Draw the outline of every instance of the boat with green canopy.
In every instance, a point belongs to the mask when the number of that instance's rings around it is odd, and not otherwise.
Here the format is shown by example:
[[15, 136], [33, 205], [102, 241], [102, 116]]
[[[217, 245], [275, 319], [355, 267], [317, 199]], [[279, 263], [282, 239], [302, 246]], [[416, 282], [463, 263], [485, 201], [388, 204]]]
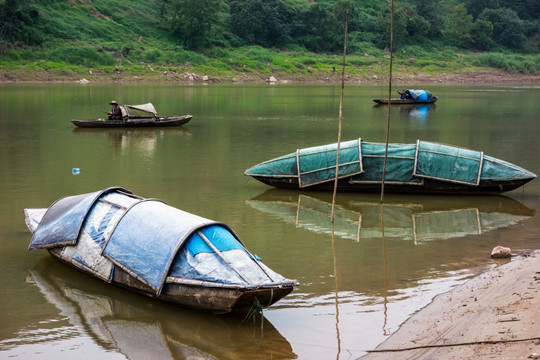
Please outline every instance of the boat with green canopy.
[[[536, 174], [511, 163], [486, 155], [482, 152], [428, 141], [417, 140], [414, 144], [388, 144], [386, 171], [384, 180], [385, 192], [408, 193], [461, 194], [498, 194], [515, 189], [536, 178]], [[244, 174], [271, 186], [281, 188], [324, 190], [333, 190], [336, 173], [336, 156], [338, 148], [336, 143], [332, 144], [300, 149], [293, 153], [260, 163], [246, 170]], [[339, 166], [337, 187], [339, 191], [372, 192], [380, 192], [382, 182], [386, 148], [384, 143], [365, 142], [361, 138], [341, 143], [339, 147]]]

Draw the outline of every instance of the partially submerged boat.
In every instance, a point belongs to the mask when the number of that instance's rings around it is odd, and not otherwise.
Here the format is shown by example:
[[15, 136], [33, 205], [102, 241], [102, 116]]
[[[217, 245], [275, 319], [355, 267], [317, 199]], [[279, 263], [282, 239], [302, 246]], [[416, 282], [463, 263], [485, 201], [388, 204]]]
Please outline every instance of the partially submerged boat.
[[[535, 178], [535, 174], [511, 163], [486, 155], [482, 152], [431, 142], [418, 140], [413, 144], [389, 144], [385, 177], [385, 192], [413, 193], [460, 194], [497, 194], [516, 189]], [[336, 157], [338, 145], [333, 144], [300, 149], [293, 153], [260, 163], [246, 170], [244, 174], [271, 186], [281, 188], [324, 190], [333, 190], [336, 173]], [[379, 192], [381, 188], [386, 148], [386, 144], [366, 142], [360, 139], [340, 143], [338, 182], [338, 190], [343, 191], [370, 192]]]
[[46, 249], [56, 259], [89, 275], [148, 296], [187, 307], [219, 313], [226, 313], [239, 310], [259, 310], [271, 305], [290, 293], [299, 282], [287, 279], [265, 266], [259, 258], [248, 251], [238, 237], [227, 225], [176, 209], [158, 200], [144, 199], [121, 187], [114, 187], [91, 193], [66, 197], [56, 201], [47, 209], [25, 209], [26, 224], [33, 234], [29, 249]]
[[83, 120], [70, 120], [74, 125], [85, 128], [108, 127], [133, 127], [176, 126], [180, 126], [188, 122], [192, 119], [192, 115], [175, 116], [163, 117], [159, 117], [152, 103], [146, 103], [148, 104], [134, 105], [125, 105], [119, 106], [122, 113], [122, 120], [112, 120], [100, 118], [99, 119]]

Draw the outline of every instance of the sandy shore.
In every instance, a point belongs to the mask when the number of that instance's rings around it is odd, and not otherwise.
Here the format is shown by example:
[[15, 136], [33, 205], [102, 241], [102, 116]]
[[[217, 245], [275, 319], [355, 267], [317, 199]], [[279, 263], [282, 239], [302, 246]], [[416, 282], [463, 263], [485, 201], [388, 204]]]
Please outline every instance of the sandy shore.
[[470, 280], [447, 293], [436, 296], [432, 303], [412, 316], [392, 335], [374, 350], [361, 358], [362, 360], [387, 359], [397, 360], [406, 359], [540, 359], [540, 249], [528, 255], [522, 255], [505, 264], [488, 271]]

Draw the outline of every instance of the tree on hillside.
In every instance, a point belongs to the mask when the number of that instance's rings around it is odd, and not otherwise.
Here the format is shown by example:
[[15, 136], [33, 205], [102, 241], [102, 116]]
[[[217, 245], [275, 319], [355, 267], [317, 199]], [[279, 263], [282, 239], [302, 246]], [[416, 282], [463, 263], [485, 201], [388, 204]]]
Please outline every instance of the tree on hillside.
[[186, 48], [194, 50], [202, 49], [209, 45], [209, 39], [214, 27], [221, 0], [161, 0], [161, 16], [167, 21], [172, 32], [182, 43]]
[[498, 43], [509, 48], [516, 49], [521, 49], [526, 41], [526, 37], [524, 33], [524, 27], [523, 22], [517, 15], [515, 11], [507, 8], [501, 8], [499, 9], [486, 9], [480, 14], [479, 19], [491, 22], [493, 25], [493, 39]]
[[473, 20], [477, 19], [481, 12], [485, 9], [495, 9], [500, 8], [499, 0], [463, 0], [463, 4], [467, 10], [467, 12], [473, 16]]
[[448, 15], [443, 34], [446, 37], [447, 41], [459, 47], [466, 48], [470, 46], [473, 41], [471, 33], [474, 25], [473, 20], [473, 16], [467, 13], [467, 10], [463, 4], [461, 4], [454, 7], [449, 15]]
[[427, 36], [431, 39], [439, 38], [441, 36], [444, 22], [444, 14], [445, 8], [444, 3], [431, 0], [415, 0], [411, 2], [415, 5], [414, 7], [418, 15], [427, 21]]
[[[424, 41], [429, 34], [430, 26], [426, 19], [419, 15], [410, 3], [395, 3], [394, 14], [394, 32], [393, 36], [395, 49], [408, 44]], [[377, 35], [376, 45], [383, 48], [388, 46], [390, 41], [391, 21], [391, 7], [383, 7], [376, 24], [375, 31]]]
[[329, 8], [318, 3], [315, 3], [300, 15], [300, 21], [302, 25], [294, 35], [297, 43], [303, 46], [307, 49], [314, 52], [331, 52], [336, 50], [338, 44], [336, 31], [335, 30], [336, 26], [333, 14]]
[[232, 32], [241, 37], [249, 44], [258, 45], [265, 47], [278, 47], [286, 44], [290, 39], [291, 27], [291, 23], [288, 10], [285, 4], [279, 0], [236, 0], [231, 2], [230, 7], [230, 22]]
[[9, 47], [9, 43], [21, 42], [27, 45], [36, 45], [41, 43], [42, 39], [39, 33], [31, 26], [39, 19], [39, 13], [34, 7], [30, 6], [26, 0], [5, 0], [4, 4], [0, 4], [0, 27], [1, 51], [3, 52]]
[[516, 12], [520, 19], [525, 20], [537, 21], [540, 20], [540, 1], [536, 0], [518, 0], [520, 1], [512, 0], [500, 0], [500, 4], [502, 8], [508, 8]]
[[481, 50], [490, 50], [493, 46], [494, 42], [491, 38], [493, 31], [493, 25], [491, 22], [479, 19], [473, 23], [474, 25], [472, 31], [472, 37], [473, 43], [475, 48]]

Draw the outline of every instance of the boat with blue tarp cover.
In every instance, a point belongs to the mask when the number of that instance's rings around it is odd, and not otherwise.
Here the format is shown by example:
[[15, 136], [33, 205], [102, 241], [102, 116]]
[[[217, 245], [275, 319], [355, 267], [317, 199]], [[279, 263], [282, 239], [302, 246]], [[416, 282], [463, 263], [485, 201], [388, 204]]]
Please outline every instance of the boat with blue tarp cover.
[[397, 91], [400, 95], [400, 99], [372, 99], [375, 103], [380, 105], [385, 104], [399, 104], [403, 105], [412, 104], [430, 104], [435, 103], [438, 99], [438, 97], [431, 94], [431, 92], [427, 90], [406, 89], [401, 92]]
[[[414, 144], [389, 144], [385, 177], [385, 192], [455, 194], [498, 194], [515, 189], [536, 178], [536, 174], [508, 162], [486, 155], [482, 152], [433, 142], [417, 140]], [[336, 157], [338, 146], [333, 144], [300, 149], [293, 153], [260, 163], [246, 170], [244, 174], [273, 187], [284, 188], [323, 190], [333, 190], [336, 173]], [[386, 148], [386, 144], [367, 142], [359, 139], [340, 143], [338, 179], [338, 191], [379, 192], [381, 188]]]
[[283, 277], [264, 265], [258, 257], [250, 253], [235, 233], [226, 224], [207, 219], [175, 208], [155, 199], [145, 199], [122, 187], [113, 187], [95, 192], [65, 197], [56, 201], [47, 209], [25, 209], [26, 224], [33, 234], [29, 250], [46, 249], [55, 258], [85, 273], [103, 280], [155, 298], [187, 307], [221, 313], [226, 313], [238, 310], [259, 310], [271, 305], [290, 293], [299, 282]]

